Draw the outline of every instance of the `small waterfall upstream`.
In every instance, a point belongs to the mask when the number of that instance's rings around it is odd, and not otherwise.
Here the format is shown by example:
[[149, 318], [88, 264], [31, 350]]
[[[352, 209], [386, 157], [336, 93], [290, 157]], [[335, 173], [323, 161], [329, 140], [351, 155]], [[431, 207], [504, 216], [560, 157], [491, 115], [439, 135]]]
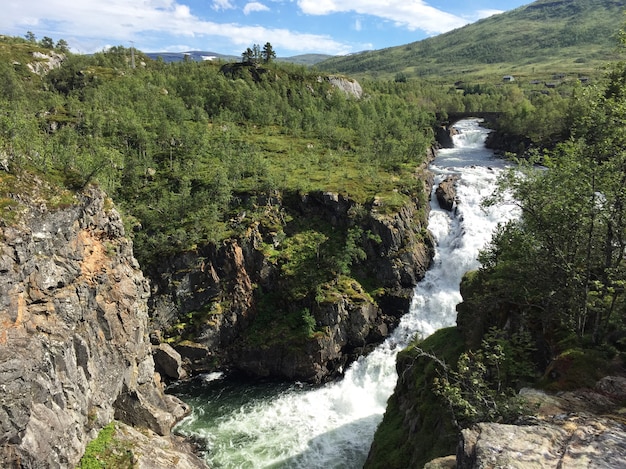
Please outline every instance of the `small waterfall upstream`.
[[454, 149], [441, 150], [431, 168], [435, 176], [435, 186], [449, 175], [458, 175], [457, 191], [458, 201], [455, 213], [440, 210], [434, 196], [428, 225], [436, 240], [437, 247], [433, 265], [416, 288], [411, 308], [389, 338], [368, 355], [359, 359], [348, 368], [343, 379], [318, 387], [303, 385], [252, 384], [239, 382], [219, 374], [210, 374], [171, 389], [175, 394], [193, 407], [193, 413], [177, 426], [177, 432], [202, 441], [206, 448], [206, 458], [212, 468], [345, 468], [361, 468], [366, 458], [377, 426], [382, 419], [388, 398], [392, 393], [397, 380], [395, 367], [396, 355], [415, 335], [428, 336], [438, 329], [455, 324], [456, 316], [455, 306], [461, 301], [459, 286], [463, 273], [478, 266], [477, 253], [489, 240], [497, 224], [510, 218], [514, 212], [511, 207], [499, 206], [486, 211], [480, 208], [481, 200], [493, 190], [495, 182], [505, 163], [495, 158], [483, 145], [488, 131], [481, 127], [477, 119], [458, 122]]

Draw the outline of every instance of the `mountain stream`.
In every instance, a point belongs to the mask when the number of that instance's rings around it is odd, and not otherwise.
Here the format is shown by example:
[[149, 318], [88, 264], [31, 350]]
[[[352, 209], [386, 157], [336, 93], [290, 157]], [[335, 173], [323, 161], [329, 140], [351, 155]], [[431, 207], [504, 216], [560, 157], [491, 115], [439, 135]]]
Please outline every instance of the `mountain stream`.
[[455, 148], [440, 150], [430, 168], [435, 175], [435, 187], [448, 175], [458, 175], [456, 211], [452, 213], [440, 209], [433, 192], [429, 222], [429, 228], [436, 240], [436, 253], [431, 267], [422, 281], [416, 286], [411, 308], [391, 335], [371, 353], [350, 365], [341, 380], [315, 387], [304, 384], [281, 385], [274, 383], [255, 384], [240, 382], [221, 374], [209, 374], [175, 386], [170, 391], [192, 406], [193, 412], [175, 428], [178, 433], [192, 437], [204, 446], [204, 455], [211, 468], [269, 468], [344, 469], [361, 468], [365, 461], [377, 426], [382, 419], [388, 398], [393, 392], [397, 379], [395, 365], [397, 353], [417, 335], [426, 337], [438, 329], [454, 325], [456, 320], [455, 306], [461, 301], [459, 285], [464, 272], [478, 267], [477, 254], [488, 242], [496, 225], [516, 215], [512, 206], [499, 206], [485, 210], [480, 207], [481, 200], [492, 192], [498, 175], [505, 166], [505, 162], [496, 158], [483, 146], [488, 131], [480, 126], [480, 120], [468, 119], [454, 125], [461, 132], [454, 136]]

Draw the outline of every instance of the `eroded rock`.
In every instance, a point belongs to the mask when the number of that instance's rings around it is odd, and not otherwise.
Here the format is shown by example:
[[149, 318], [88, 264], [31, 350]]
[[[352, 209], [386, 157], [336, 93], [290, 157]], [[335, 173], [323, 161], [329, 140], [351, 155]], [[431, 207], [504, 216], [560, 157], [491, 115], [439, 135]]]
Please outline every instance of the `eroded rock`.
[[180, 380], [186, 378], [187, 374], [185, 370], [182, 367], [182, 358], [179, 352], [177, 351], [167, 343], [162, 343], [156, 346], [153, 346], [153, 355], [155, 363], [155, 369], [163, 376], [173, 380]]
[[[163, 393], [162, 387], [155, 377], [151, 346], [147, 334], [147, 302], [149, 286], [133, 256], [131, 243], [125, 238], [121, 219], [115, 210], [104, 210], [104, 194], [96, 189], [89, 189], [76, 204], [59, 210], [49, 210], [41, 200], [20, 200], [26, 208], [19, 226], [3, 227], [0, 235], [0, 467], [74, 467], [82, 455], [87, 442], [116, 415], [132, 424], [137, 422], [161, 434], [167, 434], [175, 421], [189, 410], [181, 402]], [[119, 405], [127, 400], [125, 396], [132, 396], [137, 400], [132, 408]]]

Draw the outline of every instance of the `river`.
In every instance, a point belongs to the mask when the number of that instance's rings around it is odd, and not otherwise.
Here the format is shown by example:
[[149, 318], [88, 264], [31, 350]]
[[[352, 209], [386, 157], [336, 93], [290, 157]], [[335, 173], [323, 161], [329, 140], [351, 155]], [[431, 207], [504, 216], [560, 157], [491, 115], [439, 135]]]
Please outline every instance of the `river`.
[[377, 426], [382, 419], [388, 397], [392, 394], [398, 377], [395, 368], [396, 354], [417, 335], [424, 337], [443, 327], [455, 325], [456, 315], [455, 307], [461, 300], [459, 286], [463, 273], [478, 266], [477, 253], [489, 240], [496, 225], [515, 214], [511, 206], [497, 206], [486, 211], [480, 208], [480, 201], [492, 192], [497, 177], [505, 165], [483, 146], [488, 131], [480, 127], [478, 119], [460, 121], [456, 126], [461, 132], [454, 137], [455, 148], [440, 150], [430, 170], [435, 174], [435, 186], [448, 175], [458, 175], [457, 191], [458, 203], [454, 214], [440, 209], [433, 194], [429, 225], [437, 246], [433, 264], [422, 281], [416, 287], [411, 308], [388, 339], [368, 355], [354, 362], [346, 371], [343, 379], [316, 388], [305, 384], [281, 385], [271, 383], [251, 384], [237, 381], [220, 374], [205, 375], [169, 390], [192, 406], [193, 412], [175, 428], [178, 433], [195, 438], [205, 446], [204, 454], [211, 468], [267, 468], [346, 469], [361, 468], [366, 458]]

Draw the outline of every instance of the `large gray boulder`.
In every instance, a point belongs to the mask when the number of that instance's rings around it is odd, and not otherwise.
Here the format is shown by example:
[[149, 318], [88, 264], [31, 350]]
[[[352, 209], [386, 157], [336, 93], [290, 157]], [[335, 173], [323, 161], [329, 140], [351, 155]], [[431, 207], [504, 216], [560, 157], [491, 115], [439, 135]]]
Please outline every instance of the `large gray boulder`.
[[458, 180], [458, 176], [447, 176], [438, 186], [435, 191], [435, 195], [437, 200], [440, 207], [441, 208], [448, 211], [452, 211], [457, 198], [456, 191], [456, 185]]
[[521, 394], [529, 402], [537, 406], [537, 415], [524, 425], [507, 425], [495, 423], [481, 423], [462, 431], [457, 454], [457, 469], [475, 469], [493, 467], [520, 468], [586, 468], [609, 469], [624, 467], [626, 451], [626, 426], [623, 421], [621, 405], [625, 391], [626, 380], [621, 377], [607, 377], [598, 382], [594, 390], [584, 389], [553, 395], [534, 390], [523, 390]]

